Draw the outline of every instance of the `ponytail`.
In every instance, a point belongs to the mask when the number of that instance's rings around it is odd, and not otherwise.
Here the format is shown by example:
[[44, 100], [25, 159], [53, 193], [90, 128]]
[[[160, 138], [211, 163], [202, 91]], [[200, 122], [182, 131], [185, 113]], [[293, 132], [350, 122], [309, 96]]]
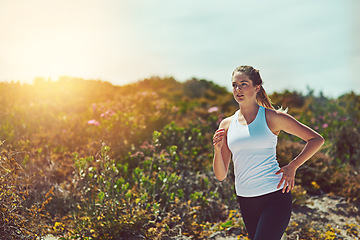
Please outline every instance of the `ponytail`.
[[258, 93], [257, 94], [256, 98], [257, 104], [258, 104], [266, 108], [270, 109], [274, 109], [274, 108], [271, 101], [262, 85], [260, 85], [260, 89]]

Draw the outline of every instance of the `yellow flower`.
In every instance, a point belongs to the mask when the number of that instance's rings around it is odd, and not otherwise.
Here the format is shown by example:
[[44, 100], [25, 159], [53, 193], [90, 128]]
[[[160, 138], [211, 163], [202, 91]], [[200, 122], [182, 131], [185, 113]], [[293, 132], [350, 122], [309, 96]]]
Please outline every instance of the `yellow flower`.
[[60, 222], [55, 222], [54, 226], [55, 228], [61, 226], [62, 226], [64, 225]]
[[313, 187], [313, 188], [318, 189], [321, 187], [314, 181], [312, 181], [311, 184]]
[[65, 225], [63, 223], [59, 222], [55, 222], [53, 229], [55, 230], [62, 231], [64, 230]]
[[331, 231], [327, 231], [325, 234], [325, 239], [327, 240], [331, 240], [335, 239], [336, 235], [335, 233]]

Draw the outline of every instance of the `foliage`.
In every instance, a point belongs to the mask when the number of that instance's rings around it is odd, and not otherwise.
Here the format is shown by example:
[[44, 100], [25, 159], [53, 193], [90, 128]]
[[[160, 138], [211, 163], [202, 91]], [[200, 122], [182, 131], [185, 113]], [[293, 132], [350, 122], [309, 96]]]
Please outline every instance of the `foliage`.
[[[99, 239], [108, 239], [114, 236], [133, 237], [137, 235], [160, 238], [165, 236], [178, 234], [179, 229], [184, 235], [196, 236], [200, 238], [204, 236], [200, 224], [204, 222], [216, 222], [224, 218], [225, 205], [220, 198], [225, 198], [223, 191], [219, 192], [219, 184], [209, 169], [209, 155], [213, 149], [200, 148], [209, 140], [204, 136], [209, 134], [209, 127], [203, 124], [201, 129], [194, 126], [184, 129], [172, 123], [164, 128], [163, 132], [154, 132], [152, 142], [141, 145], [139, 150], [131, 154], [127, 160], [118, 162], [112, 159], [108, 155], [110, 148], [104, 144], [96, 160], [92, 157], [79, 158], [78, 154], [73, 154], [76, 168], [77, 192], [81, 201], [72, 223], [79, 227], [73, 233], [79, 237], [93, 237]], [[170, 145], [176, 140], [177, 145]], [[178, 228], [177, 233], [173, 228]]]
[[[217, 182], [212, 170], [213, 151], [211, 138], [221, 120], [236, 110], [232, 95], [226, 89], [206, 80], [191, 79], [181, 84], [171, 77], [164, 78], [154, 77], [121, 87], [100, 81], [76, 79], [64, 77], [55, 82], [38, 79], [31, 85], [12, 83], [0, 83], [0, 136], [2, 152], [0, 174], [1, 231], [16, 239], [34, 239], [50, 232], [65, 239], [124, 239], [128, 238], [165, 239], [182, 234], [197, 239], [203, 239], [217, 231], [231, 231], [235, 229], [240, 235], [247, 235], [237, 208], [232, 169], [226, 181]], [[289, 113], [324, 136], [326, 143], [323, 149], [298, 170], [295, 188], [293, 192], [294, 205], [302, 205], [310, 194], [320, 194], [325, 193], [342, 196], [359, 204], [360, 198], [359, 160], [360, 156], [360, 96], [350, 92], [336, 99], [329, 99], [322, 95], [316, 96], [312, 90], [305, 94], [285, 91], [270, 95], [275, 105], [289, 108]], [[288, 164], [302, 149], [305, 143], [301, 140], [282, 132], [277, 149], [280, 165]], [[286, 232], [300, 231], [302, 239], [331, 239], [336, 229], [329, 228], [322, 232], [294, 224]], [[349, 236], [357, 236], [356, 227], [348, 225]]]
[[[18, 164], [12, 156], [17, 153], [2, 150], [1, 154], [0, 163], [0, 227], [1, 239], [35, 239], [44, 235], [49, 227], [47, 223], [49, 218], [49, 214], [46, 209], [46, 207], [51, 201], [51, 196], [54, 190], [50, 190], [42, 201], [37, 202], [28, 208], [26, 206], [27, 199], [29, 195], [28, 188], [29, 184], [31, 184], [31, 179], [23, 175], [23, 169], [20, 164]], [[0, 144], [3, 145], [3, 141]]]

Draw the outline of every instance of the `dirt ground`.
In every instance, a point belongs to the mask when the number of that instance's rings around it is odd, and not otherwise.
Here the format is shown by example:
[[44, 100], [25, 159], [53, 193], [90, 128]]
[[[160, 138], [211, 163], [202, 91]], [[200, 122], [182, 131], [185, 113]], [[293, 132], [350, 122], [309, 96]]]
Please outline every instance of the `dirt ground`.
[[[348, 202], [343, 198], [339, 197], [334, 197], [326, 195], [310, 197], [303, 206], [294, 206], [289, 226], [296, 226], [290, 234], [283, 236], [282, 240], [295, 240], [300, 239], [299, 229], [304, 227], [308, 228], [312, 228], [317, 231], [325, 232], [332, 228], [332, 231], [336, 233], [334, 238], [326, 238], [329, 239], [345, 239], [349, 240], [354, 239], [360, 239], [360, 212], [358, 207]], [[237, 230], [235, 229], [228, 230], [230, 231], [216, 232], [207, 239], [211, 240], [227, 240], [248, 239], [244, 237], [238, 237]], [[178, 236], [172, 239], [175, 240], [189, 240], [190, 238], [183, 236]], [[57, 239], [56, 237], [49, 235], [43, 239], [46, 240], [53, 240]], [[349, 233], [350, 229], [353, 233]]]
[[[316, 196], [310, 197], [304, 205], [294, 207], [291, 219], [289, 225], [297, 226], [296, 230], [302, 227], [312, 228], [317, 231], [325, 232], [332, 228], [335, 233], [335, 238], [327, 238], [330, 239], [360, 239], [360, 212], [357, 206], [350, 203], [346, 202], [344, 198], [324, 195], [320, 196]], [[234, 233], [229, 234], [229, 232], [221, 232], [213, 234], [209, 239], [218, 240], [226, 240], [247, 239], [242, 237], [239, 238], [235, 230]], [[282, 240], [300, 239], [299, 231], [295, 230], [288, 235], [283, 236]], [[349, 233], [350, 229], [354, 234]], [[357, 237], [355, 232], [359, 233]]]

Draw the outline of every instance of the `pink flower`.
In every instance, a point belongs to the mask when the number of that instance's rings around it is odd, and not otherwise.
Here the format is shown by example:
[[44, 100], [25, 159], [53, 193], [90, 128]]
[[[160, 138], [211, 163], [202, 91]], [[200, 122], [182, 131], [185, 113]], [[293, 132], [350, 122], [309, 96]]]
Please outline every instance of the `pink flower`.
[[219, 108], [215, 106], [208, 109], [208, 111], [209, 113], [216, 112], [220, 109]]
[[112, 109], [108, 109], [106, 112], [101, 114], [100, 117], [103, 118], [108, 118], [114, 115], [115, 113]]
[[173, 106], [171, 110], [174, 112], [178, 112], [180, 108], [176, 106]]
[[219, 116], [216, 124], [219, 125], [223, 119], [224, 117], [223, 113], [222, 115], [221, 113], [220, 116]]
[[100, 124], [100, 123], [94, 119], [91, 119], [93, 120], [89, 120], [87, 123], [90, 125], [92, 125], [99, 126]]
[[328, 126], [327, 122], [326, 124], [325, 122], [322, 126], [322, 128], [327, 128]]

